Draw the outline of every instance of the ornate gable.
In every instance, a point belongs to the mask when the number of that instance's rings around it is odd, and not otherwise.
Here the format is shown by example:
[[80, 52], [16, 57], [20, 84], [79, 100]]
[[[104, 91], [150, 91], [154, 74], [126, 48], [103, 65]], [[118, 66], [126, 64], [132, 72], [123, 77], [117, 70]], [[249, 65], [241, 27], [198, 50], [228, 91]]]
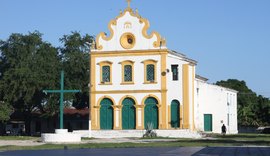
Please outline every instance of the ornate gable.
[[128, 6], [123, 12], [121, 11], [119, 16], [109, 22], [108, 27], [111, 34], [107, 34], [103, 32], [98, 35], [96, 39], [96, 44], [94, 47], [95, 51], [111, 51], [136, 50], [159, 49], [166, 49], [166, 43], [159, 33], [154, 31], [149, 35], [147, 31], [151, 25], [147, 19], [143, 18], [139, 15], [137, 10], [134, 12], [130, 7], [130, 1], [128, 1]]

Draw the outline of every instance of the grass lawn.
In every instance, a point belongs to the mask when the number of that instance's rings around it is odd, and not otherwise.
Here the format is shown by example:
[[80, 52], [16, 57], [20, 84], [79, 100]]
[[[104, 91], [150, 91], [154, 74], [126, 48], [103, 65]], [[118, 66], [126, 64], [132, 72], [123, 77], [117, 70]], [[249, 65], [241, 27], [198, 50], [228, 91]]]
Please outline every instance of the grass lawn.
[[23, 136], [0, 136], [0, 140], [36, 140], [40, 138], [37, 137]]
[[[133, 143], [129, 142], [125, 143], [96, 143], [74, 144], [68, 144], [64, 145], [56, 144], [46, 144], [38, 146], [27, 146], [23, 147], [15, 146], [4, 146], [0, 147], [0, 150], [28, 150], [51, 149], [62, 149], [66, 148], [71, 149], [77, 148], [75, 149], [90, 148], [122, 148], [149, 147], [183, 147], [192, 146], [196, 147], [201, 146], [199, 147], [228, 146], [270, 146], [270, 135], [260, 134], [248, 134], [228, 135], [224, 136], [215, 134], [209, 136], [209, 138], [199, 139], [179, 139], [163, 142], [165, 141], [154, 141], [154, 139], [150, 140], [154, 142], [144, 143], [146, 142], [140, 143]], [[38, 138], [29, 137], [29, 139], [36, 139]], [[15, 137], [11, 137], [13, 140], [17, 138]], [[157, 139], [162, 140], [160, 137]], [[146, 139], [140, 139], [143, 141]], [[167, 141], [167, 138], [163, 138], [166, 139]], [[18, 139], [20, 139], [19, 136]]]

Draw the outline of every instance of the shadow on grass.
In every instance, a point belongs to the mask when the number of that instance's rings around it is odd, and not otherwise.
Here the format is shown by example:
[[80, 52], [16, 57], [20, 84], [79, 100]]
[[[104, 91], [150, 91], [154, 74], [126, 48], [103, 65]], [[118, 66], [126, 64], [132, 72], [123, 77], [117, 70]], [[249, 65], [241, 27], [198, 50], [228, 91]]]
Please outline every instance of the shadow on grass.
[[249, 148], [243, 147], [207, 147], [193, 154], [192, 156], [199, 156], [216, 155], [229, 155], [227, 156], [240, 155], [250, 156], [253, 155], [268, 155], [269, 151], [270, 153], [270, 148], [268, 147], [259, 147], [261, 148], [255, 147], [247, 147]]
[[209, 134], [211, 135], [207, 135], [210, 137], [219, 138], [246, 138], [248, 139], [257, 138], [255, 139], [264, 138], [262, 139], [266, 138], [270, 138], [270, 135], [266, 134], [244, 134], [228, 135], [213, 134]]
[[208, 144], [212, 145], [210, 144], [219, 145], [238, 145], [236, 146], [243, 145], [260, 145], [269, 146], [270, 144], [270, 142], [269, 141], [259, 140], [241, 140], [225, 139], [221, 139], [223, 140], [217, 139], [201, 139], [197, 140], [180, 140], [176, 142], [183, 143], [187, 143], [204, 144]]

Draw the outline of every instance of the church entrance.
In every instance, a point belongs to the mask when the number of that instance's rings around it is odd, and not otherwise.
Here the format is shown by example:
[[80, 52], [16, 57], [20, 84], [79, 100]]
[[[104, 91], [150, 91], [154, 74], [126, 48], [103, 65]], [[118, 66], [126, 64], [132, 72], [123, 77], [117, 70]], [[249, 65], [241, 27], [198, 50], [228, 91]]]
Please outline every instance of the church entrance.
[[112, 108], [113, 103], [110, 99], [106, 98], [104, 99], [100, 102], [100, 129], [108, 130], [113, 129], [113, 106]]
[[178, 100], [173, 100], [171, 103], [171, 127], [174, 128], [179, 128], [180, 126], [180, 104]]
[[144, 117], [144, 125], [145, 129], [149, 128], [149, 126], [153, 126], [153, 129], [158, 129], [158, 106], [157, 108], [158, 101], [154, 98], [152, 97], [150, 97], [145, 100]]
[[136, 110], [134, 104], [135, 106], [135, 104], [134, 100], [130, 98], [127, 98], [123, 100], [122, 105], [123, 105], [122, 110], [122, 129], [135, 129], [136, 127], [135, 122], [136, 124]]

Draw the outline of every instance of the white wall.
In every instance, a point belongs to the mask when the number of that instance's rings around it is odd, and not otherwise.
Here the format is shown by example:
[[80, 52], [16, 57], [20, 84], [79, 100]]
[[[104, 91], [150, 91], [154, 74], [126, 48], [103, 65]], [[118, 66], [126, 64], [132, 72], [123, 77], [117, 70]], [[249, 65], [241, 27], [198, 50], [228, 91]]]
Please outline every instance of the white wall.
[[[200, 80], [196, 80], [196, 93], [195, 97], [196, 101], [195, 106], [195, 123], [197, 130], [202, 131], [204, 131], [204, 114], [212, 114], [212, 127], [213, 133], [221, 133], [221, 127], [224, 123], [227, 128], [227, 133], [232, 133], [230, 134], [238, 133], [237, 126], [237, 92], [226, 88], [215, 85], [209, 84], [205, 82]], [[229, 114], [229, 118], [227, 117]]]
[[[183, 95], [182, 70], [182, 65], [186, 63], [187, 62], [182, 61], [179, 57], [169, 54], [168, 53], [167, 62], [167, 67], [165, 68], [169, 69], [169, 71], [166, 75], [167, 79], [167, 90], [168, 88], [167, 95], [167, 104], [170, 105], [173, 99], [174, 100], [178, 100], [182, 106], [183, 102]], [[171, 65], [178, 65], [178, 81], [173, 81], [173, 78], [171, 69]]]

